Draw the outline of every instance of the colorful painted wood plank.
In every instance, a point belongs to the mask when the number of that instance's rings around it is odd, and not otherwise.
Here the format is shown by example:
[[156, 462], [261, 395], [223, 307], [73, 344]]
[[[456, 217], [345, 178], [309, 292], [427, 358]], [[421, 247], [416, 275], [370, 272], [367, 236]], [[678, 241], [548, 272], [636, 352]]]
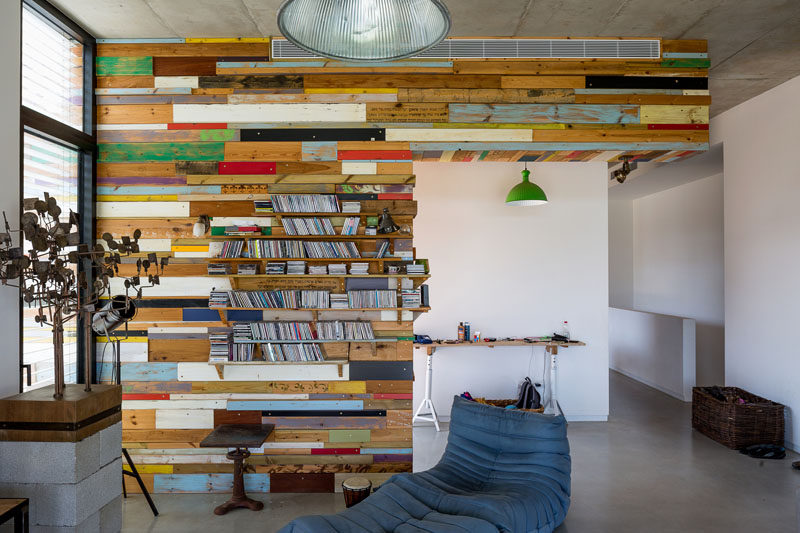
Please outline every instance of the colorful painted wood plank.
[[99, 96], [114, 96], [137, 95], [176, 95], [180, 94], [187, 95], [191, 95], [191, 88], [187, 87], [175, 87], [173, 88], [101, 88], [95, 89], [95, 94]]
[[[422, 74], [377, 74], [373, 75], [341, 74], [313, 74], [304, 76], [304, 86], [306, 90], [317, 88], [323, 89], [359, 87], [371, 88], [500, 88], [500, 76], [472, 75]], [[558, 85], [559, 89], [570, 86]]]
[[[244, 366], [229, 365], [224, 367], [224, 381], [231, 381], [349, 381], [349, 365], [325, 364], [303, 364], [299, 363], [291, 365], [266, 365]], [[205, 363], [177, 363], [177, 381], [221, 381], [214, 367]]]
[[397, 94], [397, 100], [401, 102], [432, 102], [455, 103], [574, 103], [575, 89], [534, 88], [526, 89], [511, 88], [507, 89], [440, 89], [400, 88]]
[[361, 141], [368, 142], [385, 141], [385, 128], [370, 128], [364, 127], [362, 128], [273, 128], [268, 129], [246, 128], [241, 129], [240, 137], [241, 141], [284, 142], [290, 141], [313, 142], [356, 142]]
[[[154, 493], [224, 493], [231, 492], [233, 485], [233, 474], [174, 474], [170, 475], [154, 474]], [[270, 492], [270, 474], [248, 473], [244, 475], [244, 485], [245, 491], [254, 493], [263, 492]]]
[[227, 123], [172, 123], [167, 125], [167, 129], [172, 130], [206, 130], [223, 129], [227, 129]]
[[155, 419], [156, 429], [213, 429], [214, 425], [213, 416], [213, 410], [195, 409], [157, 409], [155, 415]]
[[286, 123], [323, 121], [328, 122], [364, 122], [366, 118], [366, 104], [278, 104], [241, 104], [237, 105], [227, 104], [177, 104], [173, 106], [173, 119], [166, 122], [236, 122], [240, 123], [257, 122], [281, 122]]
[[127, 76], [142, 75], [147, 76], [153, 74], [153, 57], [97, 57], [95, 61], [96, 76]]
[[239, 130], [227, 129], [179, 129], [173, 128], [165, 130], [103, 130], [98, 132], [98, 142], [103, 143], [154, 143], [158, 142], [181, 143], [224, 141], [239, 141]]
[[372, 122], [387, 122], [391, 123], [398, 122], [408, 123], [427, 122], [448, 122], [448, 108], [446, 103], [365, 103], [366, 111], [366, 120]]
[[302, 141], [302, 161], [337, 161], [337, 142], [333, 141], [318, 141], [316, 142]]
[[706, 106], [641, 105], [640, 110], [641, 122], [647, 124], [655, 124], [662, 123], [666, 124], [685, 123], [689, 124], [696, 123], [700, 123], [705, 124], [709, 122], [709, 108]]
[[118, 185], [99, 185], [96, 189], [96, 195], [150, 195], [154, 196], [170, 194], [174, 195], [189, 194], [221, 194], [221, 186], [217, 185], [201, 186], [187, 186], [183, 185], [169, 186], [148, 186], [147, 184], [139, 186], [135, 185]]
[[334, 488], [335, 478], [333, 473], [304, 473], [300, 474], [282, 473], [274, 473], [270, 475], [270, 486], [269, 491], [273, 493], [327, 493], [334, 492]]
[[[378, 455], [382, 454], [401, 455], [410, 455], [414, 452], [412, 448], [372, 448], [364, 447], [360, 449], [360, 454], [373, 454]], [[395, 461], [398, 462], [405, 462], [403, 461]]]
[[561, 104], [557, 105], [539, 104], [450, 104], [448, 109], [452, 121], [468, 123], [474, 122], [543, 123], [635, 123], [639, 122], [639, 110], [638, 106]]
[[193, 89], [198, 88], [199, 80], [198, 76], [155, 76], [153, 83], [155, 88], [188, 88]]
[[412, 157], [410, 150], [344, 150], [340, 149], [338, 152], [338, 159], [342, 161], [377, 161], [381, 160], [398, 161], [411, 161]]
[[347, 103], [390, 102], [397, 102], [397, 97], [396, 93], [372, 93], [350, 94], [343, 93], [281, 94], [275, 94], [268, 93], [264, 94], [233, 94], [228, 97], [228, 103], [234, 104], [251, 103]]
[[155, 410], [173, 409], [188, 410], [202, 410], [225, 409], [228, 400], [222, 399], [208, 399], [204, 398], [192, 399], [175, 399], [171, 397], [166, 399], [147, 399], [125, 400], [122, 406], [123, 410], [133, 409], [136, 410], [150, 409]]
[[222, 88], [245, 89], [267, 89], [271, 88], [292, 89], [302, 89], [304, 85], [304, 79], [302, 76], [290, 75], [221, 75], [217, 76], [201, 76], [199, 79], [199, 88]]
[[96, 217], [101, 218], [152, 218], [160, 216], [167, 217], [189, 217], [189, 202], [97, 202], [96, 207]]
[[131, 400], [166, 400], [170, 399], [170, 394], [162, 393], [142, 393], [138, 394], [122, 394], [122, 401]]
[[[229, 280], [221, 277], [165, 277], [160, 280], [160, 284], [150, 288], [147, 295], [154, 296], [207, 296], [212, 289], [219, 290], [231, 290]], [[116, 294], [125, 290], [124, 281], [120, 278], [113, 278], [110, 283], [112, 290]], [[181, 321], [180, 314], [178, 312], [178, 317], [171, 320]]]
[[711, 64], [709, 59], [705, 58], [664, 58], [661, 63], [661, 67], [686, 68], [709, 68]]
[[302, 159], [302, 143], [298, 142], [231, 142], [225, 144], [224, 157], [225, 161], [268, 161], [272, 162], [283, 161], [297, 161]]
[[672, 77], [650, 76], [596, 76], [586, 76], [585, 88], [595, 88], [618, 89], [626, 88], [631, 89], [708, 89], [708, 79], [704, 77]]
[[665, 143], [633, 142], [622, 142], [570, 143], [480, 143], [467, 142], [463, 143], [411, 143], [412, 152], [417, 152], [429, 150], [469, 150], [482, 151], [501, 150], [524, 151], [562, 151], [589, 150], [708, 150], [708, 143], [691, 143], [669, 142]]
[[156, 76], [212, 76], [216, 74], [216, 57], [210, 57], [196, 56], [194, 57], [154, 57], [152, 64], [152, 74]]
[[99, 153], [99, 161], [108, 162], [144, 161], [218, 161], [223, 159], [225, 154], [225, 143], [219, 142], [187, 142], [149, 143], [144, 142], [140, 143], [103, 143], [98, 145]]
[[219, 163], [218, 169], [219, 175], [272, 175], [276, 174], [276, 162], [245, 162], [225, 161]]
[[140, 124], [126, 123], [101, 123], [96, 125], [96, 129], [99, 131], [108, 130], [167, 130], [167, 123], [154, 123], [150, 124], [144, 123]]
[[336, 443], [351, 442], [370, 442], [371, 438], [370, 435], [371, 431], [367, 429], [337, 430], [333, 429], [328, 431], [328, 442]]
[[262, 423], [275, 424], [276, 428], [285, 429], [322, 429], [326, 430], [335, 429], [386, 429], [387, 417], [337, 417], [262, 417]]
[[227, 402], [227, 409], [236, 411], [255, 410], [263, 411], [286, 410], [329, 410], [333, 411], [344, 410], [360, 410], [364, 408], [364, 402], [361, 400], [343, 400], [339, 401], [331, 400], [282, 401], [234, 401], [232, 400]]
[[352, 175], [357, 174], [378, 174], [377, 165], [375, 162], [360, 162], [346, 161], [341, 163], [341, 170], [342, 174]]
[[[123, 363], [121, 366], [121, 375], [122, 381], [177, 381], [177, 368], [176, 363]], [[109, 363], [98, 364], [97, 370], [99, 374], [110, 376], [113, 369]]]
[[448, 129], [386, 128], [386, 140], [397, 141], [432, 142], [465, 141], [488, 142], [528, 142], [533, 140], [531, 129], [470, 129], [466, 128]]
[[155, 104], [151, 105], [97, 105], [97, 122], [104, 124], [153, 124], [168, 123], [173, 121], [173, 105], [169, 104]]

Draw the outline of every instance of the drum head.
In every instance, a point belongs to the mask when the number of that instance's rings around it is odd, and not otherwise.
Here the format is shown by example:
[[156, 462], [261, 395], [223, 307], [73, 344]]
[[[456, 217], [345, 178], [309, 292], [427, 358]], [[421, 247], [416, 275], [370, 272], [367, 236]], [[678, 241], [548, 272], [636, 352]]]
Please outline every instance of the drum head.
[[362, 490], [367, 489], [371, 486], [371, 482], [367, 478], [359, 477], [353, 477], [347, 479], [343, 481], [342, 486], [347, 489], [354, 490]]

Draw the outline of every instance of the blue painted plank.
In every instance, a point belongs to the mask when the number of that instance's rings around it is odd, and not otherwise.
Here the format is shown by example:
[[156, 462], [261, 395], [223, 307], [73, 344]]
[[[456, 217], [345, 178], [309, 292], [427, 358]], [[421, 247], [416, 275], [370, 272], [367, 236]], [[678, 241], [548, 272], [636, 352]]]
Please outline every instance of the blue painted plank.
[[96, 195], [177, 195], [200, 194], [221, 194], [221, 185], [211, 185], [209, 186], [185, 186], [163, 187], [131, 186], [120, 186], [116, 187], [110, 186], [98, 186], [96, 190]]
[[598, 89], [592, 88], [579, 88], [574, 90], [576, 94], [648, 94], [671, 95], [683, 95], [683, 89], [615, 89], [607, 88], [609, 89], [602, 88]]
[[606, 124], [639, 123], [639, 106], [633, 105], [571, 104], [449, 104], [449, 121], [459, 123], [567, 123], [580, 124], [587, 123]]
[[291, 411], [310, 410], [363, 410], [363, 400], [340, 400], [342, 401], [328, 400], [284, 401], [279, 400], [273, 401], [248, 401], [232, 400], [227, 402], [227, 410], [235, 411], [244, 410], [266, 411], [279, 410]]
[[[150, 362], [146, 363], [121, 363], [121, 381], [177, 381], [177, 363], [155, 362]], [[112, 363], [99, 363], [96, 368], [99, 378], [106, 379], [110, 379], [114, 370]]]
[[708, 58], [708, 53], [692, 53], [670, 52], [662, 52], [662, 58]]
[[152, 43], [150, 44], [165, 43], [176, 44], [185, 43], [185, 38], [126, 38], [106, 38], [104, 39], [96, 39], [97, 44], [137, 44]]
[[[159, 493], [204, 493], [231, 492], [233, 485], [233, 474], [154, 474], [154, 492]], [[269, 492], [269, 474], [244, 474], [244, 484], [246, 492]]]
[[361, 448], [360, 451], [361, 454], [369, 455], [374, 454], [413, 454], [413, 448]]
[[170, 95], [191, 94], [191, 88], [187, 87], [178, 87], [174, 88], [101, 88], [95, 89], [95, 94], [102, 96], [127, 95]]
[[415, 152], [441, 150], [447, 151], [462, 150], [471, 150], [475, 151], [492, 150], [533, 151], [561, 151], [566, 150], [570, 151], [585, 150], [694, 150], [703, 151], [708, 150], [708, 143], [690, 143], [642, 142], [636, 143], [632, 142], [560, 143], [533, 142], [529, 143], [482, 143], [474, 142], [452, 143], [417, 143], [411, 142], [410, 149]]
[[335, 141], [302, 141], [302, 161], [336, 161], [338, 154], [337, 149], [338, 143]]
[[263, 320], [263, 310], [231, 310], [227, 312], [227, 317], [229, 321], [259, 321]]
[[188, 322], [196, 321], [200, 322], [215, 321], [220, 321], [220, 316], [219, 311], [215, 309], [193, 308], [184, 308], [182, 311], [182, 320]]
[[216, 64], [217, 68], [289, 68], [304, 67], [308, 68], [312, 67], [319, 68], [326, 66], [327, 61], [290, 61], [270, 62], [254, 61], [244, 62], [218, 61]]

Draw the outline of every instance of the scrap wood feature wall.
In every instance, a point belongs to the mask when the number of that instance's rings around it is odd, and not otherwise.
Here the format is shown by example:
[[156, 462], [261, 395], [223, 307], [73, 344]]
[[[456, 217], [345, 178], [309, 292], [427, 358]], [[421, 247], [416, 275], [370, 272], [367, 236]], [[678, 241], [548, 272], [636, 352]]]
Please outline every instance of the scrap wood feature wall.
[[[662, 58], [654, 60], [414, 60], [368, 66], [306, 60], [270, 61], [269, 39], [173, 39], [168, 42], [136, 41], [99, 42], [97, 63], [98, 133], [98, 233], [118, 235], [142, 228], [142, 252], [153, 251], [173, 257], [159, 286], [148, 289], [122, 350], [124, 440], [155, 492], [204, 492], [230, 489], [230, 466], [222, 450], [197, 450], [198, 443], [216, 425], [228, 422], [275, 422], [275, 439], [251, 457], [250, 490], [293, 491], [332, 491], [349, 472], [364, 473], [378, 483], [393, 473], [411, 470], [411, 371], [413, 320], [426, 309], [340, 310], [210, 309], [209, 294], [212, 289], [312, 289], [345, 292], [348, 280], [334, 276], [265, 276], [262, 262], [257, 277], [207, 276], [207, 266], [220, 237], [193, 238], [192, 226], [199, 215], [210, 215], [216, 227], [251, 221], [274, 239], [287, 239], [280, 216], [255, 212], [254, 202], [281, 193], [324, 193], [361, 203], [362, 225], [353, 240], [362, 252], [374, 251], [379, 241], [363, 234], [365, 219], [387, 207], [398, 223], [413, 226], [413, 161], [617, 161], [622, 154], [653, 161], [671, 161], [707, 149], [708, 97], [705, 41], [662, 41]], [[209, 365], [209, 336], [235, 321], [278, 320], [369, 319], [379, 342], [326, 345], [329, 361], [322, 363]], [[427, 276], [386, 275], [382, 261], [369, 260], [369, 277], [387, 279], [387, 289], [420, 284]], [[390, 255], [415, 260], [411, 234], [391, 237]], [[99, 342], [101, 380], [111, 377], [110, 348]], [[338, 232], [344, 217], [330, 217]], [[122, 269], [131, 274], [136, 266], [128, 262]]]

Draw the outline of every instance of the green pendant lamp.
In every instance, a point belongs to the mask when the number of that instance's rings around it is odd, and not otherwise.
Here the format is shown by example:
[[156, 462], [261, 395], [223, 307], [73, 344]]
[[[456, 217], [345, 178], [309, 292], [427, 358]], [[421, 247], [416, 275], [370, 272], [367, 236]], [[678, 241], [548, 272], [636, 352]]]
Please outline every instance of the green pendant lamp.
[[544, 191], [537, 185], [529, 181], [530, 172], [526, 165], [522, 173], [522, 182], [514, 186], [509, 192], [505, 201], [506, 205], [519, 206], [533, 206], [546, 204], [548, 200]]

